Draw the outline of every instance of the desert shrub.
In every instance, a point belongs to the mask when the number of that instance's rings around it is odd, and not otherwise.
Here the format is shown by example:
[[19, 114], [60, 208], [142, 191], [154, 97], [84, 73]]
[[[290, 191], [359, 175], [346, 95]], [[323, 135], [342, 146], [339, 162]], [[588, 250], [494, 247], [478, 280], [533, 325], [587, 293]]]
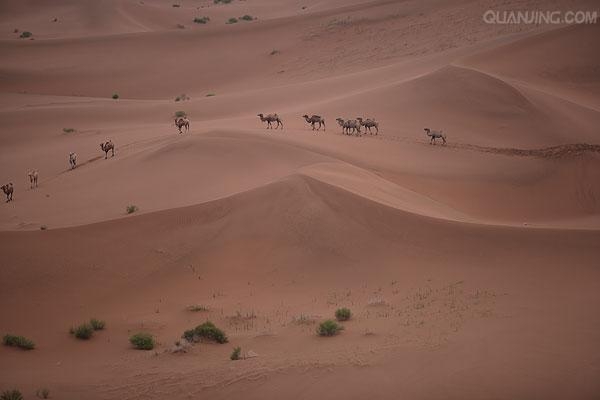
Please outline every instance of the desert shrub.
[[238, 19], [234, 17], [230, 17], [226, 23], [229, 24], [233, 24], [238, 22]]
[[336, 322], [332, 320], [327, 320], [323, 322], [322, 322], [317, 329], [317, 332], [319, 336], [332, 336], [336, 335], [339, 331], [343, 330], [343, 326], [340, 325]]
[[16, 347], [26, 350], [31, 350], [35, 348], [34, 342], [22, 336], [19, 336], [8, 334], [3, 337], [3, 344], [7, 346]]
[[206, 16], [202, 16], [204, 17], [198, 17], [194, 18], [193, 22], [196, 23], [201, 24], [205, 24], [209, 22], [210, 20], [210, 18]]
[[90, 321], [90, 325], [91, 325], [94, 331], [103, 330], [105, 327], [105, 321], [92, 318]]
[[41, 225], [40, 228], [40, 230], [47, 230], [47, 225]]
[[191, 342], [197, 342], [202, 339], [216, 342], [222, 344], [228, 342], [228, 338], [222, 330], [218, 328], [210, 321], [206, 321], [206, 322], [192, 329], [185, 331], [182, 337]]
[[63, 128], [63, 132], [66, 133], [74, 133], [75, 131], [75, 129], [73, 128]]
[[94, 329], [90, 323], [84, 323], [70, 329], [70, 333], [76, 337], [77, 339], [86, 340], [90, 339], [93, 335]]
[[115, 92], [112, 96], [112, 98], [116, 100], [117, 99], [119, 98], [119, 95], [116, 93]]
[[185, 111], [176, 111], [175, 113], [175, 117], [178, 118], [186, 117], [187, 115]]
[[214, 0], [214, 4], [228, 4], [232, 2], [232, 0]]
[[230, 357], [231, 360], [239, 360], [241, 357], [241, 346], [240, 348], [239, 346], [234, 348], [232, 353]]
[[36, 395], [38, 398], [47, 399], [50, 397], [50, 393], [49, 389], [45, 388], [41, 388], [43, 389], [39, 389], [36, 391]]
[[276, 49], [272, 50], [270, 54], [271, 56], [275, 55], [280, 54], [280, 51]]
[[245, 15], [241, 17], [240, 16], [240, 20], [249, 21], [255, 20], [253, 19], [255, 18], [250, 15], [247, 14]]
[[131, 336], [129, 340], [132, 345], [137, 349], [142, 350], [151, 350], [155, 347], [155, 342], [153, 336], [147, 333], [138, 333]]
[[185, 29], [185, 25], [181, 24], [177, 24], [177, 28], [180, 29]]
[[187, 310], [193, 312], [204, 312], [209, 311], [209, 308], [207, 306], [199, 305], [191, 305], [187, 307]]
[[33, 35], [32, 33], [28, 31], [25, 31], [21, 33], [20, 38], [29, 38]]
[[205, 97], [212, 97], [217, 95], [214, 93], [209, 93], [205, 95], [207, 96]]
[[127, 214], [131, 214], [137, 211], [138, 209], [139, 208], [135, 205], [128, 205], [126, 208], [126, 210]]
[[180, 6], [180, 4], [172, 4], [172, 7], [179, 8]]
[[351, 317], [351, 313], [350, 309], [346, 308], [340, 308], [336, 310], [335, 315], [336, 319], [339, 321], [345, 321], [350, 319]]
[[3, 392], [0, 396], [0, 400], [23, 400], [23, 397], [20, 391], [16, 390], [8, 390]]

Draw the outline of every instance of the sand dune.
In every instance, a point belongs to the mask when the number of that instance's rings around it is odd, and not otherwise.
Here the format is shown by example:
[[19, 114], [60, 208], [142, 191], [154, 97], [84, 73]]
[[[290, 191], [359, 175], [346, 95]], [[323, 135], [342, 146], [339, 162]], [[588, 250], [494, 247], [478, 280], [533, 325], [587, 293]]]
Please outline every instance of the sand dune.
[[[481, 18], [486, 9], [594, 9], [594, 1], [512, 1], [278, 0], [236, 1], [220, 5], [210, 0], [9, 1], [0, 3], [0, 183], [14, 182], [14, 201], [0, 205], [0, 303], [0, 331], [33, 338], [37, 349], [27, 352], [5, 346], [0, 347], [0, 391], [16, 387], [29, 399], [43, 386], [60, 399], [320, 398], [333, 399], [598, 398], [598, 365], [594, 355], [599, 345], [600, 166], [598, 25], [486, 25]], [[180, 355], [171, 351], [183, 331], [209, 319], [225, 330], [231, 341], [225, 345], [199, 343]], [[334, 118], [376, 117], [380, 127], [379, 135], [344, 136]], [[323, 339], [315, 334], [317, 323], [332, 317], [338, 307], [350, 307], [354, 315], [337, 337]], [[89, 341], [74, 340], [68, 328], [93, 317], [104, 319], [108, 326]], [[133, 351], [127, 337], [140, 330], [153, 334], [158, 342], [153, 352]], [[286, 125], [284, 130], [266, 130], [256, 113], [278, 113]], [[176, 111], [185, 111], [191, 120], [190, 132], [180, 135], [172, 123]], [[444, 129], [449, 144], [430, 146], [424, 128]], [[305, 113], [325, 116], [327, 130], [315, 131], [300, 117]], [[110, 138], [116, 145], [116, 155], [105, 160], [99, 144]], [[228, 358], [236, 345], [253, 357], [234, 362]], [[39, 188], [30, 189], [27, 170], [40, 170]], [[66, 157], [72, 150], [78, 154], [79, 166], [70, 171]], [[226, 24], [227, 19], [247, 14], [258, 19]], [[24, 29], [33, 32], [33, 40], [17, 38]], [[207, 25], [192, 22], [201, 15], [211, 18]], [[190, 312], [189, 305], [204, 305], [204, 311]], [[125, 212], [128, 204], [139, 207], [131, 216]]]

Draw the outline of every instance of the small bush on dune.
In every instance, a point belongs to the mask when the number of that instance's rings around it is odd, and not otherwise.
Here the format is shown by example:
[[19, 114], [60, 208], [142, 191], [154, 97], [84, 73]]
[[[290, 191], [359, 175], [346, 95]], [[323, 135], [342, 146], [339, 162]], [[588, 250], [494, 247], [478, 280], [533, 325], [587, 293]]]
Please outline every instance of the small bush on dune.
[[336, 319], [339, 321], [345, 321], [350, 319], [351, 317], [351, 313], [350, 309], [346, 308], [340, 308], [336, 310], [335, 315]]
[[340, 332], [342, 329], [343, 331], [343, 326], [340, 325], [336, 322], [332, 320], [327, 320], [323, 322], [322, 322], [317, 329], [317, 332], [319, 336], [333, 336]]
[[90, 339], [93, 335], [94, 329], [91, 324], [87, 323], [84, 323], [70, 329], [70, 333], [76, 337], [77, 339], [86, 340]]
[[180, 6], [180, 4], [172, 4], [172, 7], [179, 8]]
[[13, 347], [17, 347], [26, 350], [31, 350], [35, 348], [34, 342], [22, 336], [19, 336], [8, 334], [3, 337], [3, 344], [7, 346]]
[[209, 308], [207, 306], [199, 305], [191, 305], [187, 307], [187, 310], [193, 312], [204, 312], [209, 311]]
[[63, 128], [63, 132], [66, 133], [74, 133], [75, 131], [75, 129], [73, 128]]
[[222, 330], [217, 328], [212, 322], [208, 321], [192, 329], [185, 331], [182, 337], [191, 342], [197, 342], [202, 339], [216, 342], [222, 344], [228, 342], [228, 338]]
[[198, 17], [194, 18], [193, 22], [199, 24], [205, 24], [209, 22], [210, 20], [210, 18], [206, 16], [202, 16], [204, 17]]
[[20, 391], [16, 390], [8, 390], [3, 392], [0, 396], [0, 400], [23, 400], [23, 397]]
[[131, 214], [137, 211], [138, 209], [139, 208], [135, 205], [130, 205], [126, 207], [126, 210], [127, 214]]
[[129, 340], [134, 347], [139, 350], [152, 350], [155, 345], [154, 339], [152, 335], [147, 333], [138, 333], [131, 336]]
[[90, 320], [90, 324], [95, 331], [102, 330], [105, 328], [105, 321], [93, 318]]
[[36, 391], [36, 395], [38, 398], [47, 399], [50, 397], [50, 393], [49, 389], [45, 388], [41, 388], [43, 389], [39, 389]]
[[21, 33], [20, 38], [29, 38], [33, 35], [32, 33], [28, 31], [25, 31]]
[[118, 99], [119, 97], [120, 96], [116, 93], [115, 92], [112, 96], [113, 99]]
[[231, 360], [239, 360], [241, 357], [241, 347], [235, 347], [230, 357]]
[[255, 18], [250, 15], [247, 14], [245, 15], [241, 17], [240, 16], [240, 20], [249, 21], [253, 21], [254, 19]]
[[231, 3], [232, 0], [214, 0], [214, 4], [227, 4]]
[[238, 22], [238, 19], [234, 17], [231, 18], [230, 17], [226, 23], [227, 24], [233, 24]]
[[207, 96], [205, 97], [212, 97], [217, 95], [213, 93], [209, 93], [205, 95]]
[[175, 113], [175, 117], [178, 118], [186, 117], [187, 115], [185, 111], [176, 111]]

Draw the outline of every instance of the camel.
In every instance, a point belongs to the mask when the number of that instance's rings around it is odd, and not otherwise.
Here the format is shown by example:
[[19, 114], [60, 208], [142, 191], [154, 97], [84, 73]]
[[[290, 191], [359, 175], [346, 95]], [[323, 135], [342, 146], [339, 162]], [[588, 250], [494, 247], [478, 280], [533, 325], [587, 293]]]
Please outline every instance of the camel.
[[350, 135], [351, 131], [358, 136], [361, 136], [360, 125], [357, 120], [344, 120], [341, 118], [336, 118], [336, 120], [343, 130], [343, 133], [346, 134]]
[[375, 128], [376, 129], [376, 133], [374, 134], [378, 135], [378, 123], [373, 119], [367, 118], [369, 119], [364, 120], [360, 117], [356, 118], [361, 126], [365, 127], [365, 132], [368, 128], [369, 134], [371, 134], [372, 136], [371, 128]]
[[32, 170], [28, 172], [28, 176], [30, 180], [30, 188], [32, 189], [35, 187], [33, 186], [38, 187], [38, 171], [35, 169]]
[[447, 142], [446, 141], [446, 135], [441, 131], [436, 131], [432, 130], [429, 128], [423, 128], [426, 133], [426, 135], [430, 137], [430, 144], [436, 145], [436, 139], [441, 138], [443, 142], [444, 146]]
[[14, 193], [13, 183], [11, 182], [2, 186], [1, 187], [1, 188], [7, 197], [6, 203], [13, 200], [13, 191]]
[[114, 145], [110, 139], [107, 142], [103, 143], [100, 144], [101, 149], [105, 152], [105, 159], [107, 159], [108, 153], [110, 151], [112, 151], [112, 157], [114, 157]]
[[273, 129], [272, 124], [273, 122], [277, 122], [277, 126], [274, 128], [277, 129], [281, 124], [281, 129], [283, 129], [283, 123], [279, 116], [276, 114], [269, 114], [265, 116], [261, 113], [256, 115], [260, 118], [261, 122], [267, 122], [267, 129], [271, 128], [272, 129]]
[[76, 167], [77, 161], [77, 154], [73, 152], [70, 152], [69, 155], [69, 160], [70, 168], [73, 169]]
[[325, 119], [322, 117], [317, 115], [313, 115], [310, 117], [307, 115], [303, 115], [304, 120], [305, 119], [307, 123], [311, 124], [312, 128], [312, 130], [315, 130], [315, 126], [318, 122], [319, 126], [316, 130], [320, 130], [321, 126], [323, 126], [325, 132], [326, 127], [325, 126]]
[[189, 131], [190, 122], [186, 117], [175, 118], [175, 125], [178, 129], [180, 134], [183, 133], [181, 129], [185, 127], [186, 132]]

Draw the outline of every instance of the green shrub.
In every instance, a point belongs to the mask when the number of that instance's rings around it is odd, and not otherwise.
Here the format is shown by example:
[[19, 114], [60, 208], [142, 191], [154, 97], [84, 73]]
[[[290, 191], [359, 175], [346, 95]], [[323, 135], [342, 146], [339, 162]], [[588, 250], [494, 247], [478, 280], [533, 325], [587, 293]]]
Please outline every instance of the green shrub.
[[116, 93], [115, 92], [112, 96], [113, 99], [118, 99], [119, 97], [120, 96]]
[[20, 391], [16, 390], [8, 390], [3, 392], [0, 396], [0, 400], [23, 400], [23, 397]]
[[126, 210], [127, 214], [131, 214], [137, 211], [138, 209], [139, 208], [135, 205], [128, 205], [126, 208]]
[[227, 4], [231, 3], [232, 0], [214, 0], [214, 4], [219, 4], [219, 3], [223, 4]]
[[43, 389], [39, 389], [36, 391], [36, 395], [38, 398], [47, 399], [50, 397], [50, 393], [49, 389], [45, 388], [41, 388]]
[[7, 346], [16, 347], [26, 350], [31, 350], [35, 348], [34, 342], [22, 336], [19, 336], [8, 334], [3, 337], [3, 344]]
[[199, 305], [191, 305], [187, 307], [187, 310], [193, 312], [204, 312], [209, 311], [209, 308], [207, 306]]
[[351, 317], [351, 313], [350, 309], [346, 308], [340, 308], [336, 310], [335, 315], [336, 319], [339, 321], [346, 321], [350, 319]]
[[199, 24], [205, 24], [209, 22], [210, 20], [210, 18], [206, 16], [202, 16], [204, 17], [198, 17], [194, 18], [193, 22]]
[[172, 4], [172, 7], [179, 8], [180, 6], [180, 4]]
[[132, 345], [137, 349], [142, 350], [151, 350], [155, 347], [155, 342], [153, 336], [147, 333], [138, 333], [131, 336], [129, 340]]
[[205, 95], [207, 96], [205, 97], [212, 97], [217, 95], [214, 93], [209, 93]]
[[222, 344], [228, 342], [228, 338], [222, 330], [218, 328], [210, 321], [206, 321], [206, 322], [192, 329], [185, 331], [182, 337], [191, 342], [197, 342], [202, 339], [216, 342]]
[[233, 24], [238, 22], [238, 19], [234, 17], [230, 17], [226, 23], [227, 24]]
[[40, 230], [46, 230], [48, 229], [47, 225], [41, 225], [40, 228]]
[[175, 113], [175, 117], [178, 118], [186, 117], [187, 115], [185, 111], [176, 111]]
[[93, 335], [94, 329], [90, 323], [84, 323], [70, 329], [70, 333], [76, 337], [77, 339], [86, 340], [90, 339]]
[[74, 133], [75, 131], [75, 129], [73, 128], [63, 128], [63, 132], [66, 133]]
[[339, 331], [343, 330], [343, 326], [340, 325], [336, 322], [332, 320], [327, 320], [323, 322], [322, 322], [317, 329], [317, 332], [319, 336], [333, 336], [340, 332]]
[[105, 321], [92, 318], [90, 321], [90, 325], [91, 325], [94, 331], [103, 330], [105, 327]]
[[241, 17], [240, 16], [240, 20], [249, 21], [253, 21], [254, 19], [255, 18], [250, 15], [247, 14], [245, 15]]
[[32, 33], [28, 31], [25, 31], [21, 33], [20, 38], [29, 38], [33, 35]]
[[280, 51], [276, 49], [272, 50], [270, 54], [271, 56], [275, 55], [280, 54]]
[[240, 348], [239, 346], [234, 348], [232, 353], [230, 357], [231, 360], [239, 360], [241, 357], [241, 346]]

